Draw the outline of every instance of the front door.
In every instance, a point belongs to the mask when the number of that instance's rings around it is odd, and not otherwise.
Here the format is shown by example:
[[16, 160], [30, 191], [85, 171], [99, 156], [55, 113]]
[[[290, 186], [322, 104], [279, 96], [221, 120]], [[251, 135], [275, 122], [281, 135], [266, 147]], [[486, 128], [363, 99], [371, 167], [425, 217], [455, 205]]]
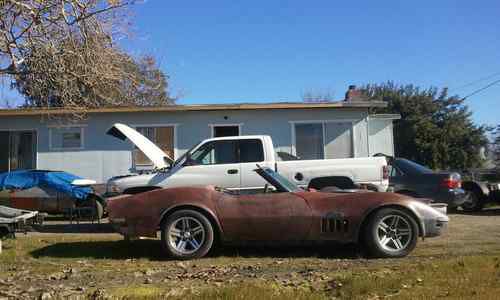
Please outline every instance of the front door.
[[179, 170], [176, 175], [191, 181], [185, 183], [191, 185], [204, 185], [208, 184], [230, 189], [238, 189], [240, 186], [240, 165], [238, 161], [237, 145], [237, 141], [227, 140], [220, 140], [206, 143], [193, 152], [190, 156], [191, 162]]

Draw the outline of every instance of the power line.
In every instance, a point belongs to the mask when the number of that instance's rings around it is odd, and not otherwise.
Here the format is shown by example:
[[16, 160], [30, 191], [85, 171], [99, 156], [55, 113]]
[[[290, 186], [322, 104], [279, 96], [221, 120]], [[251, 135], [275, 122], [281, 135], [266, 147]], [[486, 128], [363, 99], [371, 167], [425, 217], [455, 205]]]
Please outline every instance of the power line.
[[465, 88], [476, 84], [490, 79], [499, 75], [500, 75], [500, 72], [497, 72], [492, 74], [478, 79], [460, 86], [453, 88], [449, 89], [449, 90], [453, 91]]
[[481, 88], [476, 90], [473, 92], [462, 98], [462, 100], [464, 100], [469, 97], [474, 95], [487, 89], [496, 84], [500, 83], [500, 79], [499, 79]]

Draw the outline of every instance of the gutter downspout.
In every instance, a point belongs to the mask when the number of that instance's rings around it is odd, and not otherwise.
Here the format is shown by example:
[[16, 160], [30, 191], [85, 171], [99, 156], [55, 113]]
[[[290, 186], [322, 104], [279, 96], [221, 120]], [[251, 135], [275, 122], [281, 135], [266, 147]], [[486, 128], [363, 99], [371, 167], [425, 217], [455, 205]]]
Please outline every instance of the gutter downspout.
[[370, 133], [369, 129], [370, 119], [369, 111], [366, 119], [367, 125], [366, 123], [367, 137], [367, 156], [369, 157], [371, 156], [370, 151]]

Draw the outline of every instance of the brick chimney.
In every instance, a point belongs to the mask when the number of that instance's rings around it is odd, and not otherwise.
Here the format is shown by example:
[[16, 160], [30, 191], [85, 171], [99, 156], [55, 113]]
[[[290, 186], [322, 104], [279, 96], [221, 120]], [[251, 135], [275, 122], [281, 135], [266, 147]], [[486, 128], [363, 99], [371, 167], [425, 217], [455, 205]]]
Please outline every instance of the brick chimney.
[[344, 101], [360, 101], [365, 100], [362, 98], [364, 98], [360, 90], [356, 89], [356, 85], [350, 85], [345, 95], [345, 97]]

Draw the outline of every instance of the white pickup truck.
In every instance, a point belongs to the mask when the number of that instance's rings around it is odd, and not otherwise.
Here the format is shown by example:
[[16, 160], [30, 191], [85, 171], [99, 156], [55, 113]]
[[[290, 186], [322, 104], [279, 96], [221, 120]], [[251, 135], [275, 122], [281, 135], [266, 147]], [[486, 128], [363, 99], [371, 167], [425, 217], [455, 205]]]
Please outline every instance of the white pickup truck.
[[123, 124], [115, 124], [106, 133], [122, 140], [128, 139], [150, 159], [155, 167], [152, 172], [141, 174], [135, 174], [113, 177], [108, 181], [106, 191], [108, 195], [125, 193], [130, 194], [142, 192], [157, 188], [199, 185], [213, 185], [232, 190], [248, 191], [265, 189], [265, 181], [253, 171], [257, 164], [275, 169], [282, 175], [301, 186], [318, 189], [328, 186], [333, 186], [343, 189], [353, 188], [361, 185], [379, 191], [386, 191], [388, 186], [388, 172], [386, 159], [382, 157], [373, 157], [317, 160], [295, 160], [285, 161], [277, 160], [275, 151], [271, 137], [266, 135], [238, 136], [207, 139], [195, 145], [183, 155], [174, 161], [151, 141], [133, 129]]

